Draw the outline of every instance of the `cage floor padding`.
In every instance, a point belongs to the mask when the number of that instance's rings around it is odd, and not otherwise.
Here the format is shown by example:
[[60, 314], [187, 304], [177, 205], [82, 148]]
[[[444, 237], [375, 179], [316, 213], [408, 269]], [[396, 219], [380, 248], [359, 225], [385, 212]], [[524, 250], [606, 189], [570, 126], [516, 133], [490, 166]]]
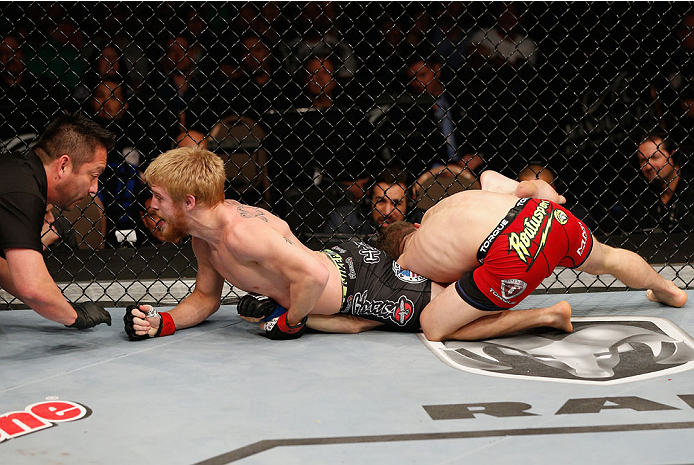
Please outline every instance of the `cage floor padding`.
[[[571, 340], [551, 330], [537, 330], [491, 341], [444, 346], [452, 360], [445, 361], [416, 335], [375, 331], [354, 335], [308, 333], [295, 341], [271, 341], [260, 335], [256, 326], [240, 320], [234, 306], [224, 306], [205, 323], [164, 338], [130, 343], [122, 330], [122, 309], [111, 308], [114, 324], [80, 332], [45, 320], [29, 310], [0, 311], [0, 464], [267, 464], [353, 463], [357, 464], [542, 463], [660, 464], [690, 463], [694, 453], [694, 377], [691, 336], [694, 332], [694, 291], [685, 307], [678, 310], [647, 301], [642, 291], [623, 292], [530, 296], [522, 307], [545, 306], [564, 298], [572, 304], [577, 328]], [[471, 366], [457, 370], [455, 361]]]

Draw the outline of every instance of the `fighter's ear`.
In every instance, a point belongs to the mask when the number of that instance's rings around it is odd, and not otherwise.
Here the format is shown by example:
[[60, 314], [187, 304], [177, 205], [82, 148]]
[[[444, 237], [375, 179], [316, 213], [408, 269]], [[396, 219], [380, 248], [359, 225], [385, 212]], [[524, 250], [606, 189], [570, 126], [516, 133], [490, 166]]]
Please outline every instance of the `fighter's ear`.
[[196, 205], [196, 197], [190, 194], [186, 194], [185, 204], [186, 210], [192, 210]]

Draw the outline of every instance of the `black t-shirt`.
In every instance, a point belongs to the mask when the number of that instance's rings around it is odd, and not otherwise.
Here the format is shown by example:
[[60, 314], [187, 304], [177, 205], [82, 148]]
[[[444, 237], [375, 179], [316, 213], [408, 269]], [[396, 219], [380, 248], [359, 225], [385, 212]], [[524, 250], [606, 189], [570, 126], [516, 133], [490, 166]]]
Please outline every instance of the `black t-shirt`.
[[41, 233], [47, 202], [47, 180], [43, 164], [37, 155], [32, 150], [24, 153], [13, 153], [0, 156], [0, 257], [5, 258], [5, 250], [9, 248], [17, 248], [30, 249], [42, 252]]

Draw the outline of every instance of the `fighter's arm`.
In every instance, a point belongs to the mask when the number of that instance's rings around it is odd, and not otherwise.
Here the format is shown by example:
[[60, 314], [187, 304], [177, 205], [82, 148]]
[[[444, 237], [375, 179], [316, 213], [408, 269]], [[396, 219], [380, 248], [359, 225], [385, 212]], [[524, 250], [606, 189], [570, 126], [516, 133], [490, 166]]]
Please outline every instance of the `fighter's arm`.
[[[167, 313], [173, 319], [174, 329], [182, 329], [194, 326], [202, 322], [219, 309], [221, 302], [221, 295], [225, 279], [214, 269], [209, 259], [209, 245], [196, 238], [192, 238], [192, 244], [198, 265], [195, 287], [192, 293], [184, 299], [175, 307]], [[161, 317], [145, 318], [145, 314], [149, 306], [140, 304], [139, 309], [132, 310], [132, 328], [137, 336], [156, 336], [162, 321]], [[126, 333], [128, 323], [126, 314]]]
[[77, 318], [77, 311], [68, 303], [48, 271], [41, 253], [32, 249], [13, 248], [5, 250], [6, 260], [0, 260], [0, 283], [4, 289], [22, 301], [43, 317], [65, 325], [74, 324]]
[[329, 276], [329, 270], [312, 252], [296, 241], [294, 237], [285, 237], [277, 231], [270, 227], [257, 228], [251, 225], [243, 224], [233, 230], [227, 244], [233, 244], [233, 253], [245, 260], [256, 262], [270, 273], [279, 275], [288, 283], [290, 300], [286, 318], [287, 324], [293, 326], [299, 324], [309, 313], [314, 307], [323, 293], [327, 284]]
[[224, 282], [224, 278], [219, 274], [210, 262], [210, 247], [203, 241], [193, 237], [192, 244], [198, 265], [195, 286], [193, 292], [183, 300], [173, 309], [169, 312], [175, 321], [176, 327], [180, 329], [194, 326], [205, 320], [219, 309]]
[[536, 180], [519, 182], [511, 179], [497, 172], [490, 170], [485, 170], [480, 176], [482, 190], [512, 195], [521, 198], [527, 197], [534, 198], [546, 199], [563, 205], [566, 201], [564, 196], [560, 195], [544, 180]]
[[358, 317], [351, 315], [317, 315], [309, 315], [307, 323], [307, 327], [317, 331], [332, 333], [344, 333], [353, 334], [370, 330], [376, 327], [384, 325], [383, 323]]

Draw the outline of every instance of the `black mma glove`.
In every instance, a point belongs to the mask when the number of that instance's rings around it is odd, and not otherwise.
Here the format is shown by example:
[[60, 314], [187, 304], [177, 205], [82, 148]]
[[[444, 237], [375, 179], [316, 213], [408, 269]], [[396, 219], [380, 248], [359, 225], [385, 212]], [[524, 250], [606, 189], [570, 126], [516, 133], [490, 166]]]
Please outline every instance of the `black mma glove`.
[[[278, 307], [286, 312], [287, 310], [280, 306], [272, 299], [268, 297], [250, 293], [243, 296], [240, 300], [237, 306], [237, 310], [238, 314], [245, 317], [265, 319], [273, 315]], [[272, 316], [279, 316], [282, 311], [278, 311], [277, 315]]]
[[109, 326], [111, 326], [111, 315], [101, 306], [94, 302], [84, 302], [80, 303], [72, 303], [71, 305], [77, 314], [77, 318], [73, 324], [64, 326], [80, 329], [87, 329], [102, 323], [105, 323]]
[[137, 335], [133, 327], [134, 323], [134, 316], [132, 313], [132, 309], [139, 309], [139, 305], [130, 305], [126, 308], [126, 312], [123, 318], [126, 333], [131, 341], [138, 341], [150, 338], [148, 334], [142, 335]]
[[295, 326], [288, 325], [286, 321], [287, 309], [279, 305], [272, 299], [265, 296], [254, 294], [247, 294], [241, 298], [237, 307], [238, 313], [242, 316], [253, 318], [260, 318], [265, 324], [265, 333], [268, 338], [275, 340], [283, 340], [299, 338], [303, 334], [308, 317], [305, 317], [300, 323]]
[[134, 325], [134, 316], [132, 313], [133, 308], [141, 311], [138, 305], [131, 305], [126, 308], [126, 312], [123, 318], [125, 327], [125, 331], [131, 341], [139, 341], [153, 337], [161, 337], [174, 334], [176, 328], [172, 316], [167, 312], [159, 312], [150, 306], [151, 310], [144, 312], [146, 318], [154, 318], [159, 317], [160, 321], [156, 334], [149, 336], [148, 334], [142, 335], [137, 335], [133, 325]]

